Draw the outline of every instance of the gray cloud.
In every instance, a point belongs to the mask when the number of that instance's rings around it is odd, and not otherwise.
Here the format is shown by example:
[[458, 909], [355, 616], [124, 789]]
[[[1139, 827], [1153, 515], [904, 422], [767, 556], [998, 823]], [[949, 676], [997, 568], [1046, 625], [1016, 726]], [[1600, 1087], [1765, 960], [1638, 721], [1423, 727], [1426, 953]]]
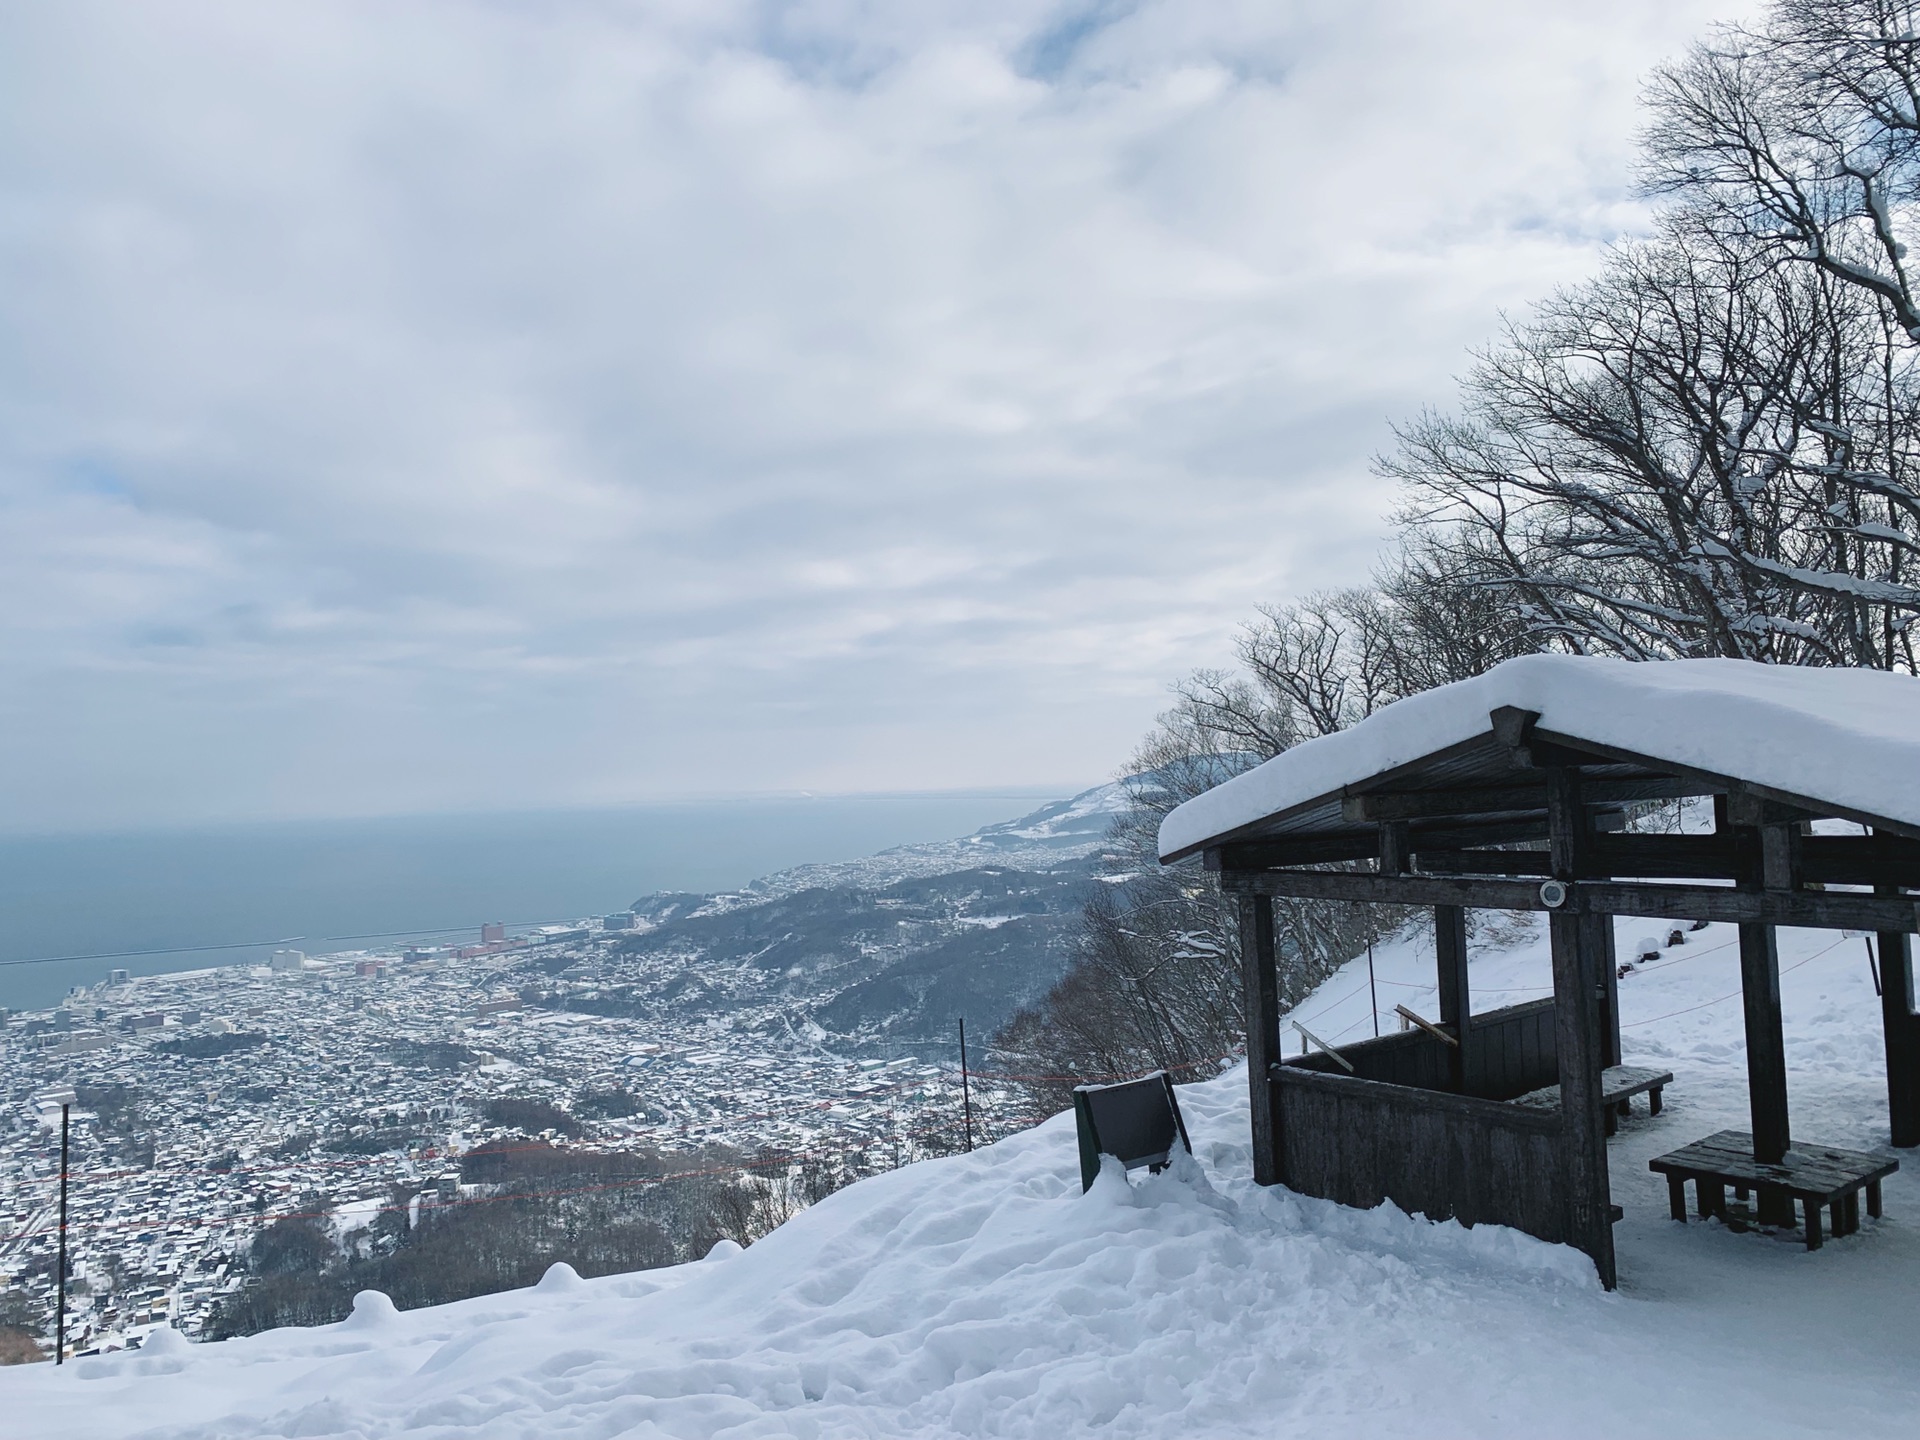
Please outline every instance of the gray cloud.
[[1119, 763], [1179, 671], [1219, 660], [1255, 602], [1364, 575], [1388, 498], [1366, 470], [1389, 417], [1436, 400], [1497, 314], [1583, 272], [1605, 241], [1643, 222], [1627, 174], [1638, 75], [1712, 17], [1704, 4], [1279, 3], [657, 4], [64, 4], [0, 4], [0, 264], [0, 496], [10, 555], [0, 579], [0, 804], [16, 827], [630, 799], [732, 790], [913, 788], [1095, 779]]

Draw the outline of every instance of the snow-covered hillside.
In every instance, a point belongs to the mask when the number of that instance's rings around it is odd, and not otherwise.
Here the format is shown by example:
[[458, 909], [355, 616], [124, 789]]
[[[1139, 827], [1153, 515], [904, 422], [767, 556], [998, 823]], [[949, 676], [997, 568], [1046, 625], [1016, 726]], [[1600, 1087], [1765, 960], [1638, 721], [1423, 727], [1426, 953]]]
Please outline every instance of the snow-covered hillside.
[[[1887, 1184], [1887, 1218], [1810, 1255], [1793, 1240], [1671, 1222], [1647, 1157], [1746, 1118], [1734, 933], [1712, 926], [1639, 968], [1620, 984], [1629, 1062], [1655, 1060], [1676, 1072], [1662, 1117], [1634, 1116], [1610, 1147], [1622, 1288], [1602, 1293], [1584, 1256], [1512, 1233], [1350, 1210], [1250, 1185], [1243, 1073], [1182, 1089], [1198, 1165], [1129, 1186], [1115, 1174], [1082, 1197], [1067, 1116], [972, 1155], [923, 1163], [845, 1189], [748, 1250], [669, 1270], [583, 1282], [557, 1272], [535, 1289], [400, 1315], [370, 1296], [347, 1323], [195, 1348], [180, 1341], [134, 1354], [0, 1372], [5, 1433], [32, 1436], [466, 1436], [1357, 1435], [1369, 1437], [1906, 1436], [1920, 1430], [1920, 1156]], [[1796, 1134], [1866, 1149], [1886, 1142], [1877, 1010], [1861, 940], [1784, 930], [1781, 949]], [[1548, 963], [1538, 927], [1524, 925], [1471, 966], [1481, 1009], [1546, 991]], [[1298, 1018], [1329, 1040], [1371, 1033], [1364, 958], [1301, 1007]], [[1379, 1002], [1433, 1013], [1429, 953], [1417, 936], [1377, 952]], [[1654, 926], [1621, 922], [1623, 956]]]

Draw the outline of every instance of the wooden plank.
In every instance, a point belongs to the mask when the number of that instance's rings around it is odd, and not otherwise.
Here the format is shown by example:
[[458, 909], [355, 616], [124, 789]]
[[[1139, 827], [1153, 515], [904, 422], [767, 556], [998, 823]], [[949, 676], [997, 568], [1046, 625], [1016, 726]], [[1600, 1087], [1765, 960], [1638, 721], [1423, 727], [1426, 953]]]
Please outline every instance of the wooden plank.
[[1441, 1091], [1425, 1091], [1289, 1067], [1277, 1067], [1274, 1079], [1282, 1121], [1284, 1182], [1298, 1191], [1365, 1208], [1389, 1199], [1408, 1211], [1470, 1224], [1499, 1222], [1552, 1241], [1566, 1240], [1556, 1117]]
[[[1370, 1102], [1475, 1121], [1506, 1124], [1529, 1133], [1558, 1134], [1561, 1128], [1558, 1116], [1514, 1108], [1506, 1102], [1487, 1100], [1440, 1090], [1427, 1090], [1319, 1071], [1287, 1063], [1271, 1067], [1270, 1077], [1284, 1088], [1306, 1088], [1371, 1097]], [[1339, 1087], [1372, 1087], [1365, 1091], [1343, 1090]]]
[[1266, 1078], [1273, 1063], [1279, 1059], [1279, 1010], [1274, 922], [1272, 899], [1263, 895], [1241, 896], [1239, 910], [1244, 1006], [1249, 1075], [1254, 1175], [1256, 1183], [1267, 1185], [1278, 1183], [1278, 1147], [1271, 1087]]
[[[1914, 899], [1831, 892], [1745, 892], [1734, 888], [1612, 881], [1574, 881], [1562, 911], [1737, 923], [1752, 922], [1806, 928], [1881, 930], [1910, 933], [1920, 930]], [[1428, 875], [1390, 876], [1347, 871], [1273, 869], [1249, 870], [1225, 868], [1220, 873], [1221, 888], [1238, 893], [1413, 905], [1450, 904], [1478, 908], [1542, 911], [1552, 909], [1541, 900], [1539, 883], [1529, 880]]]

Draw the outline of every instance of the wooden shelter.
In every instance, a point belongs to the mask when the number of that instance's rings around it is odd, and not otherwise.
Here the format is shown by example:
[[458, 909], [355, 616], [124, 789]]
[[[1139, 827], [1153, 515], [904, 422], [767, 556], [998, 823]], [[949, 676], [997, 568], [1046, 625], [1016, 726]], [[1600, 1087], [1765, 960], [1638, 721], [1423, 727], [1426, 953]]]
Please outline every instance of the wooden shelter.
[[[1349, 731], [1306, 743], [1174, 810], [1160, 832], [1164, 864], [1201, 854], [1224, 890], [1239, 896], [1256, 1180], [1365, 1207], [1387, 1199], [1431, 1217], [1504, 1224], [1585, 1250], [1609, 1288], [1615, 1279], [1602, 1074], [1621, 1060], [1612, 916], [1627, 915], [1738, 924], [1754, 1161], [1771, 1177], [1793, 1162], [1775, 926], [1857, 929], [1878, 935], [1892, 1143], [1920, 1145], [1920, 1018], [1915, 1018], [1910, 937], [1920, 926], [1920, 679], [1878, 672], [1790, 669], [1732, 661], [1629, 662], [1537, 655], [1388, 707]], [[1281, 1055], [1272, 898], [1305, 897], [1432, 907], [1439, 977], [1439, 1025], [1285, 1059]], [[1475, 1014], [1467, 964], [1467, 908], [1547, 912], [1554, 990], [1552, 999]], [[1638, 833], [1625, 822], [1642, 802], [1711, 796], [1711, 834]], [[1758, 1185], [1761, 1221], [1793, 1222], [1789, 1189]], [[1508, 1102], [1557, 1083], [1558, 1113]], [[1809, 1243], [1819, 1241], [1817, 1209], [1808, 1202]]]

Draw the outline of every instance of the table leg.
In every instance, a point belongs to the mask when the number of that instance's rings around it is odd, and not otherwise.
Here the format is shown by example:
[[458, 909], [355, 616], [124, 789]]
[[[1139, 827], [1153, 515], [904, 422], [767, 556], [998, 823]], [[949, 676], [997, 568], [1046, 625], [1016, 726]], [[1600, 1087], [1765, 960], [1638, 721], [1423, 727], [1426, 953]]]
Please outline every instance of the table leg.
[[1696, 1181], [1697, 1202], [1700, 1215], [1704, 1219], [1725, 1214], [1725, 1186], [1723, 1182], [1709, 1180], [1705, 1177], [1699, 1177]]
[[1846, 1223], [1846, 1204], [1845, 1197], [1837, 1197], [1830, 1203], [1829, 1212], [1831, 1233], [1836, 1238], [1840, 1238], [1849, 1233]]
[[1810, 1199], [1804, 1203], [1806, 1244], [1808, 1251], [1820, 1249], [1823, 1242], [1821, 1219], [1821, 1207], [1817, 1201]]
[[1684, 1224], [1686, 1220], [1685, 1187], [1685, 1176], [1670, 1174], [1667, 1177], [1671, 1218]]
[[1662, 1087], [1655, 1087], [1649, 1090], [1649, 1114], [1657, 1117], [1662, 1111]]
[[1860, 1224], [1860, 1199], [1858, 1191], [1850, 1191], [1846, 1197], [1846, 1233], [1852, 1234], [1858, 1231]]
[[1867, 1209], [1869, 1216], [1876, 1219], [1882, 1217], [1882, 1198], [1880, 1181], [1876, 1180], [1868, 1183], [1866, 1187]]

